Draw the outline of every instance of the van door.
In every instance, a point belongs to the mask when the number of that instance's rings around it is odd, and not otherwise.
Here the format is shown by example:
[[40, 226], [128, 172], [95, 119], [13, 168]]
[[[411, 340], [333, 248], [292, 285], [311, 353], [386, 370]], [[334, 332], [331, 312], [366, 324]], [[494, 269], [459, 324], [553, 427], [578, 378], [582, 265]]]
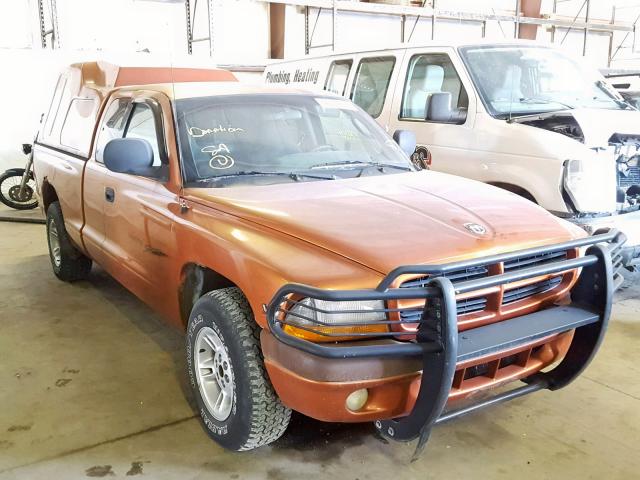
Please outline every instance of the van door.
[[394, 87], [398, 77], [399, 66], [403, 56], [398, 52], [380, 52], [373, 56], [363, 56], [359, 61], [351, 83], [350, 99], [369, 114], [388, 130], [392, 109]]
[[414, 161], [427, 168], [472, 178], [469, 168], [476, 169], [477, 163], [470, 159], [469, 151], [473, 149], [473, 129], [477, 101], [470, 81], [455, 51], [451, 48], [435, 48], [408, 50], [403, 63], [404, 83], [396, 89], [393, 102], [393, 114], [390, 121], [391, 131], [398, 129], [411, 130], [416, 134], [417, 146]]

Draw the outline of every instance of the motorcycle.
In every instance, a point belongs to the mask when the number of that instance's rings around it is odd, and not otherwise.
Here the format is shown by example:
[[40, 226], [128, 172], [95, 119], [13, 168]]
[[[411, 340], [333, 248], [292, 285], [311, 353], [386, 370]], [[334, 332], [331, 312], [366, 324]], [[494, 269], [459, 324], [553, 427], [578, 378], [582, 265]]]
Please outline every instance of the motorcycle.
[[35, 209], [38, 205], [38, 199], [36, 193], [36, 184], [32, 169], [33, 161], [32, 144], [22, 144], [22, 152], [29, 157], [25, 168], [12, 168], [5, 171], [0, 177], [0, 201], [10, 207], [19, 210]]

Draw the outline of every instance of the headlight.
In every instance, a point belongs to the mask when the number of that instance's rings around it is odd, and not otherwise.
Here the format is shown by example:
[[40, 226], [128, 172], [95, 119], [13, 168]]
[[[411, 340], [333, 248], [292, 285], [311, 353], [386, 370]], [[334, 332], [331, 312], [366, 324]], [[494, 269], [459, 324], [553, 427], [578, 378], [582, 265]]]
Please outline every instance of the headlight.
[[563, 180], [565, 189], [571, 198], [575, 207], [578, 208], [578, 202], [575, 193], [579, 190], [584, 179], [584, 172], [583, 163], [579, 160], [567, 160], [565, 163], [564, 178]]
[[328, 301], [310, 298], [305, 298], [297, 301], [287, 311], [284, 318], [286, 332], [299, 337], [314, 341], [330, 341], [343, 340], [356, 333], [377, 333], [388, 331], [387, 324], [377, 325], [375, 323], [387, 320], [384, 302], [380, 300], [366, 301]]

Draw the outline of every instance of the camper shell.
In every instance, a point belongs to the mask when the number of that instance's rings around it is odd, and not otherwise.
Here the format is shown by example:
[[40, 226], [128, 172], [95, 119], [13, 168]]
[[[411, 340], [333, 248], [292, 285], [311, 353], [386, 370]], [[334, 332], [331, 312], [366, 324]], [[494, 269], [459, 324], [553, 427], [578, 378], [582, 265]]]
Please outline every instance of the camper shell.
[[58, 78], [52, 99], [43, 121], [38, 137], [38, 142], [72, 154], [86, 157], [89, 153], [96, 123], [105, 101], [114, 89], [125, 86], [180, 82], [235, 81], [236, 77], [229, 71], [218, 69], [182, 68], [120, 65], [101, 61], [93, 61], [73, 64], [65, 68]]

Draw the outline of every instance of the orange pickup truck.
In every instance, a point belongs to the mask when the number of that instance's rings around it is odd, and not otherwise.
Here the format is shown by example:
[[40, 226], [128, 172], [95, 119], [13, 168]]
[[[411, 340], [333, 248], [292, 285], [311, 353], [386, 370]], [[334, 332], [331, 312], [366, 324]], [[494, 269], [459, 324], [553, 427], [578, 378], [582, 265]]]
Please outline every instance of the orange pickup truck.
[[85, 278], [95, 262], [186, 334], [188, 372], [205, 430], [221, 445], [231, 450], [249, 450], [277, 440], [285, 431], [292, 409], [325, 422], [373, 422], [382, 435], [397, 440], [419, 439], [423, 446], [434, 424], [541, 389], [558, 390], [578, 376], [595, 354], [607, 328], [613, 290], [620, 280], [620, 250], [625, 238], [613, 230], [591, 236], [514, 194], [466, 179], [429, 171], [416, 171], [408, 158], [416, 140], [407, 132], [397, 131], [393, 141], [361, 108], [330, 94], [244, 86], [225, 71], [129, 68], [97, 63], [71, 65], [61, 76], [33, 149], [35, 174], [46, 218], [51, 262], [55, 275], [68, 282]]

